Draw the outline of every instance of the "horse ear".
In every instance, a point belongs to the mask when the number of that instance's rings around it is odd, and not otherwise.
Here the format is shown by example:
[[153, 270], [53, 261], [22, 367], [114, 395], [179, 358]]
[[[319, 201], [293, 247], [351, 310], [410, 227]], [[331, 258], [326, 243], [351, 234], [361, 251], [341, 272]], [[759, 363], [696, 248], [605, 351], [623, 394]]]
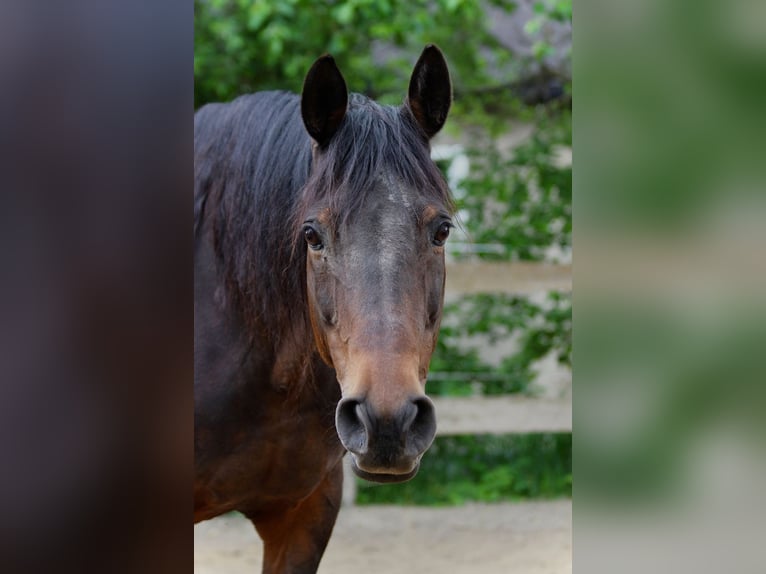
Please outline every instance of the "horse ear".
[[304, 124], [308, 133], [320, 146], [324, 146], [328, 143], [339, 127], [346, 113], [348, 98], [346, 83], [332, 56], [325, 55], [317, 59], [310, 69], [304, 81], [301, 104], [301, 111]]
[[414, 117], [429, 139], [439, 132], [445, 123], [452, 99], [452, 90], [448, 67], [445, 59], [439, 48], [431, 44], [426, 46], [415, 66], [411, 77], [409, 86], [407, 104]]

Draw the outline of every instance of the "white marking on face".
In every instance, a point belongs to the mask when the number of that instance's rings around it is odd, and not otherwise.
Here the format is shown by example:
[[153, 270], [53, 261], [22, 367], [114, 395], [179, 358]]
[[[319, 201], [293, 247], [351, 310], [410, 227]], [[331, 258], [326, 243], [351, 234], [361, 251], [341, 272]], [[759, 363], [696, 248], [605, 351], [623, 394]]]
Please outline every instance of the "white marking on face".
[[381, 318], [393, 329], [398, 321], [396, 315], [396, 307], [399, 303], [393, 295], [396, 291], [396, 283], [401, 263], [401, 247], [400, 243], [406, 235], [405, 224], [402, 218], [402, 206], [409, 210], [410, 202], [405, 189], [393, 178], [386, 176], [383, 182], [389, 191], [386, 195], [387, 201], [382, 203], [377, 226], [382, 231], [377, 248], [377, 265], [381, 282], [379, 287], [381, 311]]
[[381, 293], [383, 294], [382, 301], [384, 308], [384, 312], [389, 318], [391, 315], [393, 304], [392, 298], [386, 295], [392, 291], [397, 266], [396, 229], [401, 223], [397, 214], [393, 200], [381, 214], [380, 223], [380, 228], [387, 231], [382, 234], [382, 238], [378, 249], [378, 264], [381, 276]]
[[414, 217], [410, 212], [415, 202], [413, 192], [389, 176], [382, 179], [380, 185], [385, 186], [376, 207], [374, 225], [377, 230], [374, 246], [370, 245], [365, 249], [352, 249], [345, 254], [350, 276], [375, 270], [375, 276], [380, 279], [375, 288], [374, 303], [380, 328], [391, 332], [402, 327], [402, 302], [398, 294], [399, 290], [398, 283], [401, 279], [405, 263], [402, 258], [411, 251], [412, 232], [410, 228], [414, 223]]
[[411, 204], [410, 203], [409, 198], [405, 190], [402, 186], [398, 186], [399, 191], [401, 199], [403, 204], [406, 208], [410, 208]]

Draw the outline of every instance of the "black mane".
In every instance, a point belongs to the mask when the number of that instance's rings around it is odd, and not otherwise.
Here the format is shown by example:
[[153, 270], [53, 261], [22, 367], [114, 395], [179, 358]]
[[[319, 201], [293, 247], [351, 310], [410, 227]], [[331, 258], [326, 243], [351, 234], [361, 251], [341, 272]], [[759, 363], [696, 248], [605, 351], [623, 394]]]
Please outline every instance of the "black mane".
[[306, 206], [324, 203], [334, 216], [344, 222], [361, 208], [381, 174], [386, 173], [419, 190], [425, 199], [453, 210], [447, 183], [430, 157], [428, 143], [407, 107], [382, 106], [360, 94], [351, 94], [345, 118], [311, 174], [312, 143], [301, 121], [299, 96], [283, 92], [262, 92], [238, 98], [229, 104], [209, 104], [195, 114], [195, 201], [194, 224], [195, 242], [211, 226], [219, 269], [225, 279], [227, 298], [242, 310], [248, 323], [268, 327], [271, 333], [284, 333], [287, 326], [305, 323], [304, 285], [306, 248], [299, 232]]

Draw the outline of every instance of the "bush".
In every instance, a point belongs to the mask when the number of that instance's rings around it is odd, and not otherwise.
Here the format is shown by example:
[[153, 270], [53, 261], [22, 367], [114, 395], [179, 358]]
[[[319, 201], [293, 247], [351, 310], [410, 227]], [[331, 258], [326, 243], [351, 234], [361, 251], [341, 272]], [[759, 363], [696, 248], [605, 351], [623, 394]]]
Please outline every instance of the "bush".
[[418, 475], [406, 484], [376, 485], [358, 479], [357, 504], [379, 504], [457, 505], [469, 501], [484, 501], [489, 502], [535, 498], [572, 497], [572, 438], [570, 433], [492, 436], [488, 435], [438, 437], [427, 454], [423, 457]]

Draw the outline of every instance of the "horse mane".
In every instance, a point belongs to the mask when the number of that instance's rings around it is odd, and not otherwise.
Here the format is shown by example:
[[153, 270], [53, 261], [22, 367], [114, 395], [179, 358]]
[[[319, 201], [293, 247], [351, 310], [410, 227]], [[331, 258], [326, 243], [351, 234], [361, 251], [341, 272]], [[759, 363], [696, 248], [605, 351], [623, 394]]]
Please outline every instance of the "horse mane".
[[261, 92], [240, 97], [227, 104], [208, 104], [195, 113], [195, 195], [194, 230], [196, 242], [207, 220], [211, 221], [215, 251], [228, 300], [236, 306], [251, 329], [266, 328], [277, 349], [279, 337], [285, 337], [290, 326], [299, 330], [292, 335], [313, 340], [307, 318], [305, 274], [306, 246], [300, 231], [308, 206], [323, 204], [343, 223], [360, 210], [384, 172], [417, 189], [425, 199], [454, 210], [448, 186], [431, 158], [427, 140], [407, 107], [382, 106], [364, 96], [352, 93], [344, 120], [312, 171], [312, 144], [301, 119], [299, 96], [285, 92]]
[[216, 256], [227, 302], [240, 311], [250, 332], [261, 329], [275, 335], [285, 333], [285, 326], [293, 324], [303, 314], [301, 297], [302, 290], [302, 265], [293, 261], [292, 237], [285, 224], [291, 219], [300, 190], [308, 178], [311, 160], [311, 144], [300, 119], [299, 97], [285, 92], [261, 92], [242, 96], [227, 104], [208, 104], [195, 113], [195, 238], [200, 234], [205, 220], [210, 222]]

